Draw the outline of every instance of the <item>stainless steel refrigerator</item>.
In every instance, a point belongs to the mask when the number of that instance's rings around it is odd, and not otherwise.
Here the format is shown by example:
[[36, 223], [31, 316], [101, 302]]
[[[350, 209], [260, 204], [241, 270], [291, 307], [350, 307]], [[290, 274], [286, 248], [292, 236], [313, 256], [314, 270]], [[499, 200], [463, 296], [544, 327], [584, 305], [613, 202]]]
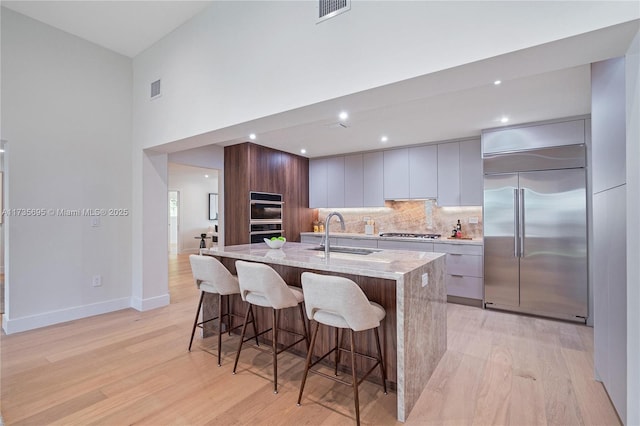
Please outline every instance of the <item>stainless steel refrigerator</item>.
[[585, 154], [584, 144], [554, 148], [548, 148], [517, 152], [483, 155], [484, 177], [484, 300], [486, 308], [495, 308], [586, 322], [588, 307], [587, 227]]

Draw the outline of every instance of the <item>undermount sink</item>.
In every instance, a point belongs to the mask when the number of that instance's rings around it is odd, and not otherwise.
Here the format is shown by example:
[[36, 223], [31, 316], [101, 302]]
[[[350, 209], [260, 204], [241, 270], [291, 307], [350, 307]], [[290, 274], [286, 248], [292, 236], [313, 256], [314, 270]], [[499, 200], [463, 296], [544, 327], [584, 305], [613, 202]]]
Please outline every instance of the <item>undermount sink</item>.
[[[330, 252], [343, 253], [363, 255], [368, 255], [376, 252], [380, 252], [382, 250], [370, 249], [366, 248], [344, 247], [330, 247]], [[322, 246], [317, 246], [319, 247], [314, 247], [307, 250], [323, 251], [326, 249]]]

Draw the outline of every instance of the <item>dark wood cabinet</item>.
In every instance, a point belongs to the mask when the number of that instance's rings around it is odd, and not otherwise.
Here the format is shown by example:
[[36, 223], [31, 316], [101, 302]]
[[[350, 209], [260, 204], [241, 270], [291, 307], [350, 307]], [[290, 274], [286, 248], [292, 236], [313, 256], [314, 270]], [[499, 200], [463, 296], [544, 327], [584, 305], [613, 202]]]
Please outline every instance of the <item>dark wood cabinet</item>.
[[311, 231], [314, 212], [309, 208], [309, 160], [303, 157], [248, 142], [226, 147], [224, 151], [225, 245], [249, 244], [249, 191], [278, 193], [283, 195], [283, 220], [284, 236], [291, 241], [299, 241], [300, 232]]

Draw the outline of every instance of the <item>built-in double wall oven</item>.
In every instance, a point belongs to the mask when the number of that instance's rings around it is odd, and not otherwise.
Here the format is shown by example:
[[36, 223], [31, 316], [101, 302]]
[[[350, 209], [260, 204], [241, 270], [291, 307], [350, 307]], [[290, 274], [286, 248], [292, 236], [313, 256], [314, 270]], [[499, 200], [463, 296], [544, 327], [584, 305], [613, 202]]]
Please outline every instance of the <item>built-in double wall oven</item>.
[[250, 242], [253, 243], [263, 242], [263, 238], [279, 237], [283, 235], [283, 202], [281, 194], [258, 192], [250, 192]]

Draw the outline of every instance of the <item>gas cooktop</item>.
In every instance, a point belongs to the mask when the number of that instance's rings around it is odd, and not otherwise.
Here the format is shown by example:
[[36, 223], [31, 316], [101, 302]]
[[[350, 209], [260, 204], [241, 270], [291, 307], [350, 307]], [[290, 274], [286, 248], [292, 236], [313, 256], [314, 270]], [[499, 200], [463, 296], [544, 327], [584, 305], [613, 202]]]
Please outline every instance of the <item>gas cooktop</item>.
[[439, 239], [441, 236], [441, 234], [431, 234], [409, 233], [383, 233], [379, 235], [381, 236], [379, 237], [400, 237], [405, 238], [428, 239]]

